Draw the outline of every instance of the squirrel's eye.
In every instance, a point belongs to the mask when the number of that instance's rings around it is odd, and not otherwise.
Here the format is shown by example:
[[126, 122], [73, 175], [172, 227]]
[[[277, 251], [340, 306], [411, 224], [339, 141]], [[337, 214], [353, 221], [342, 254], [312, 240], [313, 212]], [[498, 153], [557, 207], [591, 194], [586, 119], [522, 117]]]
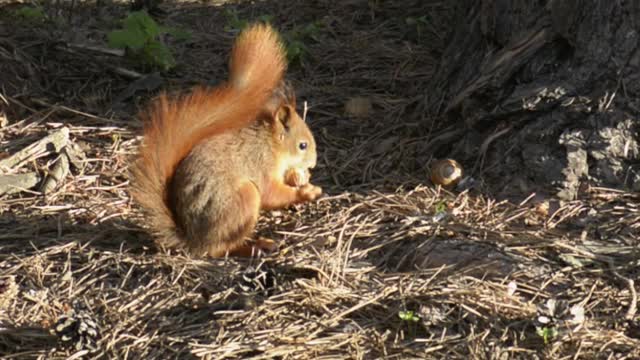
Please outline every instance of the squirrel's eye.
[[307, 142], [302, 141], [302, 142], [299, 143], [299, 149], [303, 151], [307, 149], [308, 145]]

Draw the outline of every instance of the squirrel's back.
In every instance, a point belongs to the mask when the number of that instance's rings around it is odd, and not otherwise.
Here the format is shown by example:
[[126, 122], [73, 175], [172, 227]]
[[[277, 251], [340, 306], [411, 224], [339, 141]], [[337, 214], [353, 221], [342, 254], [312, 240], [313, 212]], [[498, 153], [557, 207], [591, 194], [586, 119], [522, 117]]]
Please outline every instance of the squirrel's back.
[[132, 169], [132, 196], [144, 209], [149, 221], [149, 225], [159, 242], [167, 246], [174, 246], [182, 242], [169, 201], [169, 184], [178, 165], [196, 145], [205, 139], [220, 133], [244, 127], [254, 121], [275, 89], [282, 80], [286, 67], [285, 51], [277, 33], [270, 26], [258, 24], [248, 28], [239, 35], [234, 44], [229, 65], [230, 72], [229, 81], [213, 89], [197, 88], [187, 95], [172, 100], [165, 94], [160, 95], [156, 102], [140, 116], [144, 122], [143, 140], [137, 160]]

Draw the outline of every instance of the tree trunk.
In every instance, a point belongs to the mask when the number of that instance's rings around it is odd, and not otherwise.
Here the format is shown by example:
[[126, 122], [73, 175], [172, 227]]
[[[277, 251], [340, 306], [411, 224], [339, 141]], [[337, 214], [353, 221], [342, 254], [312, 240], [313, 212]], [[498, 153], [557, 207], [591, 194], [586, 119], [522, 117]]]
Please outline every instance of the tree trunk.
[[494, 190], [519, 190], [526, 192], [554, 189], [561, 198], [573, 199], [588, 185], [617, 187], [640, 191], [640, 122], [638, 118], [640, 106], [640, 1], [582, 0], [458, 0], [454, 27], [425, 102], [429, 112], [445, 119], [447, 123], [463, 121], [467, 128], [462, 140], [446, 151], [448, 155], [462, 158], [468, 164], [478, 163], [472, 174], [497, 186]]

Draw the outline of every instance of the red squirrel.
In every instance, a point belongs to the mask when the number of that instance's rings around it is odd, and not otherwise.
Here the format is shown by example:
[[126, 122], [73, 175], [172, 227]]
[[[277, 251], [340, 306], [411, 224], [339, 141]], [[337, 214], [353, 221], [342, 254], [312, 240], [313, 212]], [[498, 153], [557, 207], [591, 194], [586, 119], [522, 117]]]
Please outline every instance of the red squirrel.
[[159, 244], [166, 247], [181, 247], [194, 255], [223, 256], [250, 256], [258, 250], [274, 251], [275, 242], [261, 238], [252, 245], [245, 240], [254, 230], [260, 210], [274, 209], [314, 200], [322, 194], [322, 189], [308, 182], [309, 170], [316, 166], [316, 144], [310, 129], [296, 111], [295, 94], [283, 79], [286, 69], [285, 51], [277, 32], [269, 25], [255, 24], [242, 31], [235, 41], [231, 54], [228, 81], [214, 88], [197, 87], [186, 95], [176, 98], [161, 94], [151, 107], [141, 115], [144, 125], [142, 142], [138, 156], [131, 170], [133, 198], [145, 211], [151, 231]]

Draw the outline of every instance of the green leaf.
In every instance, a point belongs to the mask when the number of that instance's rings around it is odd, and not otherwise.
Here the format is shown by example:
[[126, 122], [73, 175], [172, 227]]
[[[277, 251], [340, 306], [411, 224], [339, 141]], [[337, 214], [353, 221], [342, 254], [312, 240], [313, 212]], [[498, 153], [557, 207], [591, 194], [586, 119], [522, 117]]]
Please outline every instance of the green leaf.
[[287, 57], [290, 62], [300, 61], [304, 56], [307, 52], [305, 45], [301, 41], [293, 40], [289, 42], [287, 48], [286, 46]]
[[45, 19], [46, 15], [43, 10], [40, 6], [34, 7], [25, 6], [18, 9], [14, 12], [15, 16], [22, 18], [26, 20], [35, 21], [41, 21]]
[[150, 41], [147, 45], [144, 50], [145, 57], [150, 64], [155, 65], [160, 67], [165, 71], [170, 69], [175, 66], [175, 60], [169, 49], [161, 43], [157, 41]]
[[174, 28], [161, 26], [144, 11], [137, 11], [129, 14], [123, 21], [122, 29], [110, 32], [107, 37], [109, 46], [116, 48], [127, 48], [133, 50], [127, 53], [135, 60], [144, 65], [160, 68], [165, 71], [173, 68], [176, 64], [175, 60], [169, 48], [168, 48], [158, 40], [158, 36], [166, 32], [179, 39], [185, 39], [190, 37], [191, 33]]
[[152, 18], [145, 11], [131, 12], [123, 22], [123, 30], [115, 30], [108, 34], [109, 47], [122, 48], [128, 47], [135, 50], [142, 49], [147, 42], [154, 39], [158, 35], [160, 34], [160, 28]]
[[303, 37], [307, 37], [312, 38], [315, 40], [315, 37], [320, 30], [320, 23], [318, 22], [313, 22], [315, 23], [310, 23], [308, 24], [302, 29], [301, 34]]
[[245, 29], [248, 25], [249, 24], [247, 20], [238, 20], [232, 23], [232, 27], [236, 29], [241, 30]]
[[544, 343], [546, 344], [550, 343], [551, 340], [557, 336], [557, 331], [558, 330], [553, 327], [538, 327], [537, 329], [536, 327], [536, 332], [539, 336], [543, 338]]
[[240, 19], [237, 14], [236, 10], [225, 9], [224, 13], [227, 23], [224, 27], [225, 31], [239, 30], [243, 30], [244, 28], [248, 26], [248, 21]]
[[412, 311], [400, 311], [398, 314], [401, 320], [405, 321], [415, 322], [419, 321], [419, 317]]
[[274, 17], [273, 15], [265, 14], [263, 15], [261, 15], [256, 19], [262, 22], [269, 23], [270, 23], [273, 21]]
[[124, 21], [124, 29], [131, 31], [140, 31], [144, 33], [148, 38], [154, 38], [160, 35], [160, 28], [153, 18], [148, 15], [145, 11], [137, 11], [129, 14], [129, 15]]
[[125, 48], [127, 47], [135, 50], [139, 50], [144, 46], [146, 39], [143, 33], [139, 30], [116, 30], [109, 33], [107, 37], [109, 47], [116, 48]]

